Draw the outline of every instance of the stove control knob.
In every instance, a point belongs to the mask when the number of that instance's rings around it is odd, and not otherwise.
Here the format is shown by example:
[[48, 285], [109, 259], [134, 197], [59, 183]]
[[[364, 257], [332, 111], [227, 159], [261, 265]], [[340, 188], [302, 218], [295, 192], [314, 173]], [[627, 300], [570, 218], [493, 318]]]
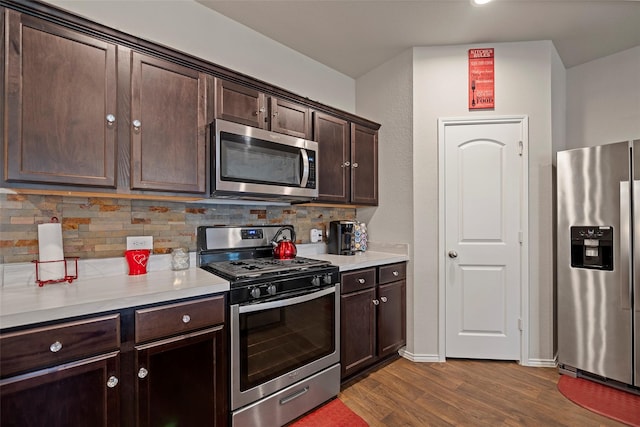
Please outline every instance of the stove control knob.
[[312, 280], [311, 279], [311, 284], [314, 286], [320, 286], [320, 280], [321, 282], [320, 276], [314, 276]]
[[323, 278], [324, 283], [326, 284], [330, 284], [332, 283], [332, 279], [331, 274], [325, 274]]
[[272, 296], [276, 294], [277, 290], [276, 285], [272, 284], [270, 284], [269, 286], [268, 284], [267, 290], [268, 294]]
[[257, 287], [255, 287], [250, 290], [250, 295], [254, 298], [256, 298], [260, 297], [261, 293], [260, 289]]

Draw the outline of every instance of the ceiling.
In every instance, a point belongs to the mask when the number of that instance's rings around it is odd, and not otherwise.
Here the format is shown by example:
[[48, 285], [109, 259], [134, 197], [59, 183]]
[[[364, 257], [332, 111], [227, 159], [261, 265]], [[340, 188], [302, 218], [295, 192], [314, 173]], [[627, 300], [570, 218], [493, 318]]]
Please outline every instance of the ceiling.
[[215, 0], [195, 0], [207, 7], [329, 67], [354, 78], [358, 77], [411, 47], [468, 44], [484, 44], [489, 48], [491, 43], [552, 40], [566, 68], [572, 67], [605, 56], [640, 45], [640, 0], [496, 0], [484, 6], [472, 6], [468, 0]]

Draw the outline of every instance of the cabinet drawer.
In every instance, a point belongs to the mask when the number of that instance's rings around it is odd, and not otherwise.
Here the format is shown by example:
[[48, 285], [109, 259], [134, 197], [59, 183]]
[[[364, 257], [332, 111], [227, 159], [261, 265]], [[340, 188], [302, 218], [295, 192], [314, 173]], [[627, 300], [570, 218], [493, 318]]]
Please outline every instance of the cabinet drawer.
[[376, 276], [376, 271], [374, 267], [369, 269], [362, 269], [351, 272], [343, 273], [341, 277], [341, 293], [347, 293], [367, 288], [374, 287], [376, 284], [375, 280]]
[[120, 345], [120, 314], [113, 315], [37, 328], [0, 335], [0, 372], [2, 377], [6, 377], [16, 373], [56, 365], [70, 361], [119, 349]]
[[406, 278], [406, 263], [399, 263], [395, 264], [392, 264], [379, 267], [379, 276], [378, 280], [379, 284], [382, 284], [402, 280]]
[[223, 295], [200, 300], [168, 305], [146, 309], [136, 310], [135, 315], [135, 342], [139, 343], [187, 332], [214, 325], [224, 323], [225, 317], [225, 305]]

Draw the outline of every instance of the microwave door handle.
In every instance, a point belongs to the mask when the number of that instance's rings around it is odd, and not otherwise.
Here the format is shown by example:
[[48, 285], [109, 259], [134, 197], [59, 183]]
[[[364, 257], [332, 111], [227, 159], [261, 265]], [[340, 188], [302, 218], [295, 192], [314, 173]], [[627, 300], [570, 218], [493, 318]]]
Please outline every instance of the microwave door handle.
[[309, 161], [308, 154], [306, 149], [301, 149], [301, 153], [303, 165], [303, 166], [301, 181], [300, 187], [305, 188], [307, 185], [308, 180], [309, 176]]

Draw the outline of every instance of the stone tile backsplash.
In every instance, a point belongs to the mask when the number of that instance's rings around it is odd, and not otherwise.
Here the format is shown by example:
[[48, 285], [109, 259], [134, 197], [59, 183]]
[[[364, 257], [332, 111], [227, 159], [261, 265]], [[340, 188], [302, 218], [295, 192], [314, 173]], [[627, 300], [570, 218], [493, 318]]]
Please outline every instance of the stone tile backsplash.
[[178, 246], [187, 246], [191, 252], [196, 250], [196, 227], [200, 225], [244, 225], [293, 224], [297, 234], [297, 243], [309, 243], [311, 228], [327, 229], [330, 221], [341, 219], [356, 219], [356, 208], [348, 208], [295, 205], [287, 206], [256, 205], [217, 204], [107, 198], [12, 194], [0, 193], [0, 263], [28, 262], [38, 258], [37, 224], [48, 222], [55, 216], [62, 225], [64, 253], [69, 257], [92, 258], [122, 257], [126, 250], [126, 236], [154, 236], [154, 254], [163, 254]]

